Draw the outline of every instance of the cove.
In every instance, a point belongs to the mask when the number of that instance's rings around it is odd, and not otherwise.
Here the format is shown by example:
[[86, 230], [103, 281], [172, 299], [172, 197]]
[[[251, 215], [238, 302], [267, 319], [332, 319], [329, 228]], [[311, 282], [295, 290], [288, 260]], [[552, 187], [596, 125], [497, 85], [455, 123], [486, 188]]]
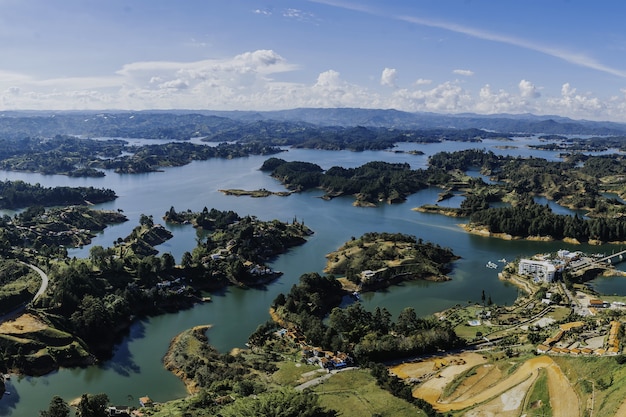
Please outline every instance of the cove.
[[[220, 292], [211, 294], [213, 301], [181, 312], [143, 319], [132, 326], [128, 335], [116, 348], [112, 358], [97, 365], [81, 369], [66, 369], [41, 377], [13, 377], [6, 388], [12, 393], [0, 400], [0, 416], [36, 416], [40, 410], [46, 409], [51, 398], [56, 394], [68, 401], [86, 393], [107, 393], [114, 404], [138, 405], [138, 397], [147, 395], [159, 402], [186, 396], [185, 387], [176, 377], [164, 370], [161, 361], [173, 336], [196, 325], [213, 324], [208, 333], [209, 341], [222, 352], [244, 346], [248, 335], [269, 318], [268, 307], [279, 293], [287, 293], [303, 273], [323, 271], [326, 255], [351, 238], [370, 232], [403, 232], [452, 249], [461, 259], [455, 262], [450, 281], [441, 283], [411, 282], [391, 287], [382, 292], [362, 294], [364, 308], [386, 307], [395, 317], [404, 307], [412, 307], [422, 316], [456, 305], [480, 300], [482, 289], [498, 304], [511, 304], [517, 296], [517, 289], [498, 280], [496, 270], [486, 268], [485, 263], [503, 258], [508, 259], [561, 249], [611, 253], [609, 249], [551, 242], [506, 241], [467, 234], [457, 226], [463, 219], [411, 211], [414, 206], [435, 203], [440, 189], [426, 189], [411, 196], [402, 204], [365, 208], [352, 206], [353, 198], [346, 197], [323, 201], [319, 190], [283, 197], [258, 198], [226, 196], [217, 190], [226, 188], [284, 190], [282, 185], [258, 169], [268, 157], [251, 156], [229, 160], [212, 159], [149, 174], [119, 175], [109, 171], [103, 178], [74, 178], [2, 171], [4, 179], [24, 181], [50, 187], [59, 185], [104, 187], [114, 189], [120, 198], [95, 208], [123, 210], [129, 222], [107, 228], [94, 239], [92, 245], [110, 246], [119, 237], [125, 237], [138, 223], [140, 214], [152, 215], [158, 224], [168, 208], [200, 210], [204, 207], [235, 211], [241, 215], [253, 215], [262, 220], [291, 221], [295, 216], [315, 232], [306, 244], [291, 250], [271, 263], [272, 268], [283, 271], [282, 277], [261, 289], [227, 288]], [[522, 156], [532, 152], [525, 146], [537, 139], [522, 138], [510, 143], [518, 148], [505, 151], [496, 147], [504, 144], [494, 140], [475, 143], [399, 144], [399, 150], [421, 149], [425, 155], [379, 151], [356, 152], [291, 149], [276, 156], [285, 160], [314, 162], [327, 169], [333, 166], [355, 167], [371, 161], [407, 162], [415, 169], [425, 167], [429, 156], [437, 152], [475, 148], [492, 150], [497, 153], [514, 152]], [[190, 226], [167, 226], [175, 237], [157, 248], [163, 252], [170, 252], [179, 262], [184, 251], [191, 251], [196, 244], [196, 231]], [[88, 257], [90, 246], [70, 250], [70, 256]], [[556, 152], [532, 151], [533, 155], [549, 159], [557, 158]]]

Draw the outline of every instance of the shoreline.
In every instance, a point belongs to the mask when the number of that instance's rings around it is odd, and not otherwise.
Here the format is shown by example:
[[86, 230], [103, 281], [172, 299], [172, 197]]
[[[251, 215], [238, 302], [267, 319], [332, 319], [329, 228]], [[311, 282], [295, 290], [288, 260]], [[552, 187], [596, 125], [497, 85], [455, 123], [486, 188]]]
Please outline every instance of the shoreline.
[[566, 243], [579, 245], [584, 243], [595, 246], [605, 245], [622, 245], [626, 244], [626, 241], [611, 241], [607, 242], [591, 239], [585, 242], [582, 242], [574, 238], [565, 237], [562, 239], [555, 239], [550, 236], [530, 236], [524, 237], [518, 236], [514, 236], [504, 233], [495, 233], [491, 232], [485, 227], [480, 227], [472, 226], [468, 223], [456, 224], [465, 231], [472, 234], [480, 236], [497, 238], [505, 240], [515, 240], [538, 241], [548, 242], [559, 241]]
[[213, 327], [209, 324], [207, 325], [199, 325], [183, 331], [172, 338], [170, 342], [167, 350], [162, 360], [164, 368], [172, 373], [182, 381], [187, 390], [188, 394], [196, 394], [199, 390], [195, 382], [187, 376], [185, 371], [175, 366], [174, 362], [171, 357], [174, 353], [174, 349], [188, 333], [208, 342], [208, 339], [204, 333]]

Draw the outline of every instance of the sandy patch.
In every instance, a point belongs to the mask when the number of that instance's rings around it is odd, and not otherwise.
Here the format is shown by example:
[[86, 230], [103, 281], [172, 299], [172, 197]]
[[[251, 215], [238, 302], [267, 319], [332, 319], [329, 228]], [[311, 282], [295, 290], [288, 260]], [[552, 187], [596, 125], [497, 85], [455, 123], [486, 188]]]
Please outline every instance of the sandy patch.
[[[453, 395], [447, 401], [462, 401], [470, 399], [482, 391], [495, 384], [500, 380], [502, 373], [499, 368], [491, 364], [486, 364], [476, 370], [476, 374], [466, 379], [459, 387]], [[453, 398], [455, 394], [457, 397]]]
[[528, 379], [500, 395], [492, 400], [469, 411], [464, 415], [467, 417], [515, 417], [519, 416], [526, 394], [531, 388], [536, 378], [537, 377], [529, 378]]
[[[556, 363], [551, 364], [547, 369], [549, 395], [554, 417], [576, 417], [580, 416], [580, 401], [576, 393], [570, 383]], [[615, 415], [623, 415], [619, 413]]]
[[[550, 357], [546, 356], [540, 356], [528, 360], [523, 363], [510, 375], [498, 382], [494, 383], [497, 379], [495, 373], [489, 378], [490, 372], [485, 373], [487, 377], [484, 383], [476, 383], [464, 394], [457, 399], [445, 400], [440, 399], [442, 390], [459, 372], [454, 373], [454, 369], [443, 369], [440, 373], [441, 377], [430, 378], [414, 390], [413, 396], [422, 398], [432, 404], [437, 411], [444, 412], [479, 406], [468, 412], [467, 416], [518, 416], [525, 396], [538, 376], [540, 369], [546, 369], [548, 381], [550, 400], [554, 417], [580, 417], [580, 401], [566, 377]], [[482, 356], [474, 354], [484, 361]], [[466, 366], [463, 370], [471, 368]]]
[[7, 334], [20, 334], [43, 330], [49, 327], [48, 325], [43, 322], [37, 317], [31, 314], [27, 313], [20, 316], [15, 319], [4, 322], [0, 325], [0, 333]]
[[[390, 368], [390, 371], [402, 379], [412, 379], [416, 380], [429, 379], [429, 382], [439, 390], [439, 395], [444, 387], [453, 380], [455, 376], [475, 366], [486, 362], [482, 355], [471, 352], [466, 352], [458, 355], [451, 355], [426, 359], [418, 362], [406, 363]], [[430, 382], [436, 379], [436, 382]]]
[[618, 416], [622, 416], [626, 415], [626, 399], [620, 406], [617, 411], [615, 415]]

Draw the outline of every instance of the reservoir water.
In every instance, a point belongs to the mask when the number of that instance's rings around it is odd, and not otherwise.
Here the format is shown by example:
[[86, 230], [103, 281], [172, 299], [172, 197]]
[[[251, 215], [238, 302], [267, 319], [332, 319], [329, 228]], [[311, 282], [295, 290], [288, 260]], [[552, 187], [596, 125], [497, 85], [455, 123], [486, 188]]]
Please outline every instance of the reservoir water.
[[[138, 397], [148, 395], [157, 402], [183, 397], [187, 393], [181, 381], [163, 368], [161, 360], [172, 337], [181, 331], [200, 324], [214, 325], [208, 333], [209, 341], [222, 352], [244, 345], [248, 335], [269, 318], [268, 307], [279, 293], [287, 293], [303, 273], [323, 271], [326, 255], [351, 238], [370, 231], [407, 233], [452, 249], [461, 259], [455, 262], [450, 281], [441, 283], [415, 282], [394, 286], [382, 292], [362, 294], [364, 308], [387, 307], [395, 317], [404, 307], [413, 307], [420, 315], [428, 315], [454, 305], [480, 300], [482, 289], [498, 304], [511, 304], [517, 296], [517, 289], [498, 280], [498, 270], [486, 268], [485, 263], [503, 258], [508, 259], [561, 249], [611, 252], [611, 248], [586, 247], [549, 242], [506, 241], [466, 234], [457, 224], [465, 220], [417, 212], [410, 209], [428, 203], [435, 203], [440, 190], [431, 188], [410, 196], [406, 203], [368, 208], [354, 207], [352, 197], [322, 200], [320, 190], [283, 197], [258, 198], [226, 196], [217, 190], [227, 188], [283, 190], [282, 185], [258, 169], [268, 157], [253, 156], [229, 160], [212, 159], [154, 173], [122, 176], [109, 171], [104, 178], [74, 178], [2, 171], [0, 178], [40, 184], [44, 186], [90, 186], [112, 188], [119, 197], [116, 201], [96, 206], [103, 209], [121, 209], [130, 218], [128, 222], [108, 228], [94, 239], [92, 245], [111, 246], [117, 238], [127, 236], [136, 225], [141, 214], [152, 215], [158, 224], [169, 207], [199, 211], [204, 207], [235, 211], [241, 215], [253, 215], [262, 220], [303, 220], [315, 233], [306, 244], [278, 257], [270, 266], [285, 273], [281, 278], [261, 289], [228, 288], [212, 295], [213, 301], [178, 313], [144, 319], [133, 325], [128, 336], [116, 347], [113, 358], [95, 366], [77, 369], [63, 369], [42, 377], [13, 377], [6, 387], [11, 393], [0, 400], [0, 416], [36, 416], [40, 410], [46, 409], [52, 397], [57, 394], [68, 401], [87, 393], [107, 393], [114, 404], [138, 405]], [[531, 150], [525, 146], [539, 141], [535, 138], [521, 138], [511, 143], [491, 140], [479, 143], [399, 144], [398, 150], [421, 150], [425, 155], [380, 151], [361, 152], [305, 150], [291, 150], [275, 156], [283, 159], [313, 162], [325, 169], [335, 166], [356, 167], [370, 161], [407, 162], [415, 169], [427, 167], [428, 156], [440, 151], [451, 151], [472, 148], [492, 150], [496, 153], [557, 159], [557, 152]], [[170, 252], [179, 262], [184, 251], [191, 251], [196, 244], [196, 231], [190, 226], [168, 226], [175, 237], [157, 248], [163, 252]], [[88, 247], [70, 250], [70, 256], [85, 257], [90, 253]], [[463, 198], [455, 197], [452, 201], [439, 203], [457, 206]], [[515, 146], [504, 150], [503, 144]]]

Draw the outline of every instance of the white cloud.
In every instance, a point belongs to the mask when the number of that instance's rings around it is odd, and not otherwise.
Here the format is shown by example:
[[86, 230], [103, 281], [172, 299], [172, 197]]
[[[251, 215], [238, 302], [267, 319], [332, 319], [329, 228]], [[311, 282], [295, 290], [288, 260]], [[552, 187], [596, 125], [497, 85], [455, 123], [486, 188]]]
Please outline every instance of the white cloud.
[[397, 77], [397, 71], [396, 69], [388, 68], [384, 68], [381, 75], [380, 84], [384, 86], [392, 87], [396, 87], [395, 82], [395, 81]]
[[518, 86], [521, 96], [525, 98], [540, 98], [541, 94], [536, 86], [531, 82], [527, 80], [521, 80]]
[[320, 87], [339, 87], [341, 82], [340, 81], [340, 73], [334, 70], [329, 70], [319, 74], [315, 86]]
[[473, 76], [474, 74], [474, 72], [470, 70], [458, 69], [453, 70], [454, 75], [455, 74], [465, 76]]
[[257, 9], [253, 11], [254, 14], [258, 14], [267, 16], [272, 15], [272, 12], [268, 10], [264, 9]]
[[428, 79], [424, 79], [420, 78], [416, 80], [414, 84], [417, 86], [424, 85], [428, 85], [432, 84], [432, 80]]
[[315, 15], [309, 12], [308, 12], [293, 8], [288, 8], [283, 11], [282, 15], [285, 17], [302, 21], [307, 20], [309, 20], [315, 17]]
[[[128, 63], [111, 75], [45, 79], [37, 79], [25, 74], [0, 72], [0, 109], [37, 109], [41, 110], [62, 109], [86, 110], [119, 109], [175, 109], [264, 110], [304, 107], [338, 107], [393, 108], [406, 111], [425, 111], [449, 113], [474, 112], [483, 114], [498, 113], [517, 113], [556, 114], [581, 119], [626, 121], [626, 87], [605, 100], [591, 93], [582, 93], [569, 83], [564, 83], [551, 94], [548, 87], [537, 87], [531, 81], [523, 80], [508, 89], [485, 84], [477, 90], [470, 88], [464, 80], [443, 81], [434, 86], [431, 80], [419, 79], [406, 88], [396, 86], [397, 70], [385, 67], [378, 82], [372, 79], [370, 87], [351, 83], [348, 77], [331, 68], [309, 78], [306, 82], [281, 81], [280, 73], [299, 71], [298, 67], [270, 49], [247, 52], [227, 58], [184, 62], [162, 61]], [[395, 88], [382, 92], [376, 87], [376, 83]]]

